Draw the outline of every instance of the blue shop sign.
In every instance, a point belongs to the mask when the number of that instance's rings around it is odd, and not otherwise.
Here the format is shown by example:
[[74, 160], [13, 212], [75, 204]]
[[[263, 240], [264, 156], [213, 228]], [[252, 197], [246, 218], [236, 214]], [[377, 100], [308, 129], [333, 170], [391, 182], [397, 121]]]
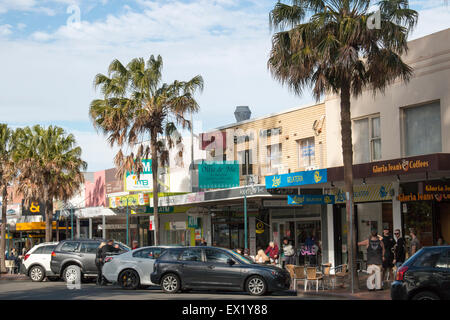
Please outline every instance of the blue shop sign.
[[317, 204], [334, 204], [335, 202], [335, 196], [333, 195], [288, 195], [288, 204], [291, 205], [298, 205]]
[[294, 173], [278, 175], [270, 176], [265, 176], [266, 189], [281, 188], [286, 187], [306, 185], [323, 183], [327, 183], [327, 169], [319, 169], [321, 170], [305, 171]]

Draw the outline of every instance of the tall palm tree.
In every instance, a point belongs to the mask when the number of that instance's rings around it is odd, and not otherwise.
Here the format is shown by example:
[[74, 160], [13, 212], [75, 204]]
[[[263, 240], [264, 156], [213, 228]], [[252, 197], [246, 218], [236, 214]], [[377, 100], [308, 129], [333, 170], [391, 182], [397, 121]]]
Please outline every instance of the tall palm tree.
[[[199, 106], [194, 97], [195, 92], [203, 89], [203, 78], [198, 75], [188, 81], [175, 81], [170, 84], [162, 83], [162, 72], [163, 62], [161, 56], [155, 58], [152, 54], [146, 63], [143, 58], [136, 58], [132, 60], [125, 66], [118, 60], [111, 61], [108, 71], [108, 75], [98, 74], [94, 80], [94, 88], [100, 88], [104, 98], [93, 100], [90, 107], [90, 115], [95, 127], [101, 129], [108, 138], [111, 145], [117, 144], [121, 148], [115, 158], [115, 162], [119, 177], [123, 177], [126, 171], [133, 171], [138, 175], [144, 171], [141, 160], [151, 158], [152, 162], [153, 199], [155, 226], [155, 243], [159, 244], [158, 186], [158, 166], [167, 164], [168, 158], [168, 151], [162, 138], [166, 140], [170, 149], [173, 145], [173, 135], [177, 129], [175, 125], [180, 125], [184, 128], [190, 128], [191, 124], [185, 117], [188, 113], [199, 111]], [[122, 147], [134, 147], [138, 148], [126, 156], [122, 151]], [[144, 146], [141, 142], [150, 137], [150, 146]]]
[[2, 220], [0, 242], [0, 272], [6, 272], [5, 257], [6, 235], [7, 214], [8, 192], [8, 186], [13, 180], [16, 174], [16, 166], [13, 160], [13, 155], [16, 149], [15, 138], [15, 132], [5, 124], [0, 124], [0, 189], [2, 197], [2, 203], [1, 214]]
[[[328, 92], [340, 95], [342, 148], [343, 152], [345, 191], [350, 194], [347, 204], [347, 226], [350, 231], [350, 221], [356, 221], [350, 218], [350, 208], [349, 203], [353, 203], [353, 180], [352, 169], [353, 161], [350, 98], [359, 96], [365, 89], [373, 90], [374, 95], [379, 91], [383, 92], [385, 88], [399, 78], [406, 82], [412, 75], [412, 68], [402, 61], [401, 55], [408, 51], [407, 37], [417, 22], [418, 14], [409, 8], [408, 0], [382, 0], [378, 2], [381, 18], [381, 29], [368, 27], [368, 20], [374, 13], [371, 9], [370, 0], [292, 0], [290, 5], [278, 2], [270, 13], [270, 24], [277, 32], [273, 35], [268, 67], [274, 77], [282, 83], [287, 85], [296, 94], [301, 94], [304, 88], [311, 87], [316, 100]], [[349, 246], [349, 264], [355, 271], [356, 240], [354, 232], [352, 239], [349, 232], [347, 242]], [[352, 272], [355, 276], [353, 282], [357, 284], [356, 272]]]
[[76, 193], [81, 185], [84, 181], [83, 171], [87, 170], [87, 163], [81, 159], [82, 149], [76, 145], [76, 141], [73, 134], [67, 134], [62, 128], [55, 126], [49, 126], [47, 129], [35, 124], [35, 126], [22, 129], [18, 129], [18, 138], [17, 151], [15, 157], [19, 170], [17, 191], [22, 193], [27, 203], [34, 199], [42, 199], [45, 205], [46, 239], [47, 242], [52, 241], [53, 203], [53, 199], [66, 201]]

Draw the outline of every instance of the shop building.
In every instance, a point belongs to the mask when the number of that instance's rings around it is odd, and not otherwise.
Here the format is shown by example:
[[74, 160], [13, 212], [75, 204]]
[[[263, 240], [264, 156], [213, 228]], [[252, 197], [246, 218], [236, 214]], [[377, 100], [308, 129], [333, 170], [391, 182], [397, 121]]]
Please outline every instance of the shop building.
[[[357, 241], [367, 239], [371, 227], [376, 227], [381, 235], [383, 227], [388, 227], [392, 233], [394, 229], [400, 229], [403, 235], [409, 235], [409, 228], [416, 228], [422, 245], [432, 245], [437, 243], [437, 237], [443, 237], [447, 244], [450, 240], [446, 238], [450, 230], [448, 198], [445, 190], [450, 176], [448, 169], [450, 146], [450, 80], [450, 28], [409, 42], [409, 52], [403, 58], [406, 63], [412, 66], [414, 73], [409, 83], [405, 84], [399, 80], [386, 88], [385, 92], [374, 96], [370, 90], [366, 90], [360, 97], [351, 99], [352, 128], [353, 132], [355, 213], [357, 218]], [[328, 95], [325, 100], [327, 127], [327, 162], [329, 183], [325, 186], [330, 194], [342, 194], [343, 184], [343, 170], [340, 121], [331, 119], [340, 119], [340, 101], [338, 96]], [[329, 224], [330, 244], [329, 260], [338, 264], [346, 262], [346, 236], [345, 205], [337, 203], [328, 207]], [[358, 259], [362, 261], [365, 257], [365, 248], [359, 248]]]

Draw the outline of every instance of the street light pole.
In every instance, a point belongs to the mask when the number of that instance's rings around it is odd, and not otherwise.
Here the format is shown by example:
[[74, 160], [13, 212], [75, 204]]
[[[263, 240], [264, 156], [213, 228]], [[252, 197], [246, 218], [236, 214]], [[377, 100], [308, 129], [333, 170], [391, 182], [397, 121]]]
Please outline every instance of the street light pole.
[[245, 249], [248, 249], [248, 245], [247, 226], [247, 194], [248, 176], [248, 166], [249, 164], [247, 160], [248, 155], [246, 154], [245, 153], [246, 172], [246, 181], [244, 193], [244, 229], [245, 245]]
[[126, 241], [128, 247], [129, 245], [129, 210], [128, 203], [129, 199], [127, 196], [127, 202], [126, 219]]

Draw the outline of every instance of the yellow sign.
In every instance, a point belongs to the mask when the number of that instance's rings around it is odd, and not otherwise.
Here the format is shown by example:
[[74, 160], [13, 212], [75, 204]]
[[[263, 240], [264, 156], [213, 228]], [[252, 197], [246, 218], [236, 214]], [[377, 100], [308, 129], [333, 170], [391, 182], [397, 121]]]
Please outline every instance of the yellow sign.
[[274, 176], [272, 182], [272, 187], [276, 188], [277, 187], [280, 185], [281, 181], [281, 177]]
[[322, 176], [320, 176], [320, 172], [318, 171], [317, 170], [314, 174], [314, 179], [316, 183], [318, 183], [322, 180]]
[[40, 211], [40, 207], [38, 202], [32, 202], [30, 206], [30, 212], [37, 213], [41, 212]]
[[[28, 222], [26, 223], [16, 223], [16, 231], [22, 231], [41, 230], [45, 230], [45, 222]], [[53, 221], [52, 226], [53, 229], [56, 229], [56, 223], [57, 222]], [[59, 229], [65, 229], [65, 227], [59, 227]]]
[[264, 233], [264, 223], [260, 221], [256, 224], [256, 228], [255, 232], [259, 234]]

